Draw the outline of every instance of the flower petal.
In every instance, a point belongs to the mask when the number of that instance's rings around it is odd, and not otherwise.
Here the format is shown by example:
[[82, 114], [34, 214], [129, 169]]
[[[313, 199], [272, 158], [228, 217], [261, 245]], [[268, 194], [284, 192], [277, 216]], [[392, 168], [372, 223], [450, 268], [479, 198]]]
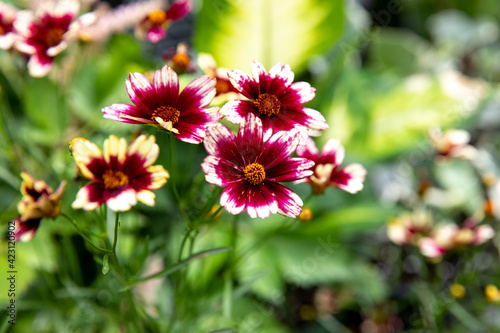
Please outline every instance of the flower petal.
[[245, 162], [247, 164], [256, 162], [256, 160], [260, 154], [262, 150], [263, 142], [263, 129], [261, 120], [259, 118], [255, 117], [253, 113], [249, 113], [240, 125], [237, 140], [237, 145], [242, 156], [247, 159]]
[[166, 12], [167, 16], [167, 19], [175, 21], [180, 19], [186, 15], [191, 11], [192, 5], [191, 1], [189, 0], [177, 0], [168, 8]]
[[321, 154], [321, 164], [330, 163], [334, 164], [335, 166], [339, 166], [343, 162], [345, 155], [345, 150], [339, 140], [335, 139], [329, 139], [325, 144], [322, 149]]
[[211, 78], [207, 75], [205, 75], [197, 78], [190, 82], [183, 90], [179, 96], [177, 107], [179, 111], [186, 111], [195, 108], [203, 108], [208, 106], [213, 99], [216, 93], [215, 86], [216, 82], [215, 79]]
[[151, 114], [146, 113], [141, 109], [135, 106], [121, 103], [117, 103], [107, 107], [105, 107], [100, 111], [104, 114], [104, 118], [105, 118], [125, 123], [140, 124], [144, 123], [153, 124], [157, 123], [151, 119]]
[[287, 182], [299, 180], [311, 176], [314, 172], [310, 169], [314, 166], [314, 162], [310, 160], [302, 158], [291, 158], [286, 160], [285, 160], [280, 163], [269, 169], [265, 169], [266, 175], [266, 179], [271, 181], [278, 182]]
[[91, 183], [81, 188], [78, 192], [75, 200], [72, 204], [72, 208], [75, 209], [93, 210], [100, 206], [104, 202], [103, 199], [104, 186], [99, 183]]
[[156, 43], [158, 42], [166, 36], [167, 32], [165, 27], [158, 25], [153, 25], [148, 29], [147, 34], [147, 39], [152, 43]]
[[225, 119], [234, 124], [239, 124], [246, 118], [247, 114], [255, 112], [255, 108], [253, 102], [245, 100], [233, 100], [224, 104], [219, 112], [225, 117]]
[[239, 70], [233, 70], [228, 72], [228, 75], [230, 82], [236, 90], [237, 90], [246, 97], [250, 99], [257, 99], [260, 93], [258, 82], [256, 82], [247, 74]]
[[145, 204], [149, 206], [154, 206], [155, 204], [155, 194], [152, 192], [148, 190], [143, 190], [137, 193], [137, 199]]
[[278, 204], [276, 200], [272, 194], [266, 189], [265, 184], [261, 186], [249, 186], [247, 193], [247, 200], [246, 209], [249, 216], [253, 218], [257, 217], [261, 218], [265, 218], [269, 217], [271, 213], [277, 213], [278, 209]]
[[236, 144], [236, 136], [225, 126], [219, 123], [217, 123], [208, 126], [206, 130], [206, 136], [204, 141], [203, 141], [205, 148], [209, 155], [213, 155], [233, 162], [239, 165], [243, 165], [243, 160], [239, 151], [239, 148]]
[[220, 203], [228, 212], [235, 215], [241, 213], [245, 209], [246, 203], [246, 195], [249, 185], [246, 181], [239, 181], [241, 182], [236, 182], [227, 186], [221, 194]]
[[271, 168], [275, 165], [280, 163], [287, 158], [295, 151], [299, 141], [296, 130], [289, 132], [280, 132], [272, 136], [264, 145], [258, 162], [266, 168]]
[[128, 187], [123, 188], [123, 189], [110, 192], [111, 191], [104, 191], [104, 200], [109, 208], [110, 209], [117, 212], [121, 212], [130, 210], [133, 205], [134, 207], [137, 203], [137, 195], [135, 190]]
[[310, 138], [308, 138], [305, 145], [299, 145], [296, 150], [296, 153], [298, 157], [305, 158], [312, 160], [316, 162], [318, 159], [318, 154], [319, 152], [317, 147], [314, 141]]
[[278, 207], [278, 214], [289, 217], [295, 217], [299, 215], [301, 211], [301, 207], [303, 203], [299, 196], [289, 189], [282, 185], [269, 181], [265, 181], [265, 185], [269, 191], [273, 194], [277, 201]]
[[205, 158], [203, 163], [201, 164], [203, 172], [206, 174], [206, 181], [210, 183], [214, 184], [218, 186], [225, 187], [232, 183], [242, 180], [241, 170], [239, 170], [237, 166], [229, 161], [215, 156], [210, 155]]
[[154, 89], [149, 80], [143, 75], [139, 73], [130, 73], [129, 77], [126, 81], [126, 86], [127, 92], [132, 102], [139, 108], [146, 113], [152, 114], [155, 109], [160, 106], [157, 100], [156, 94]]
[[166, 65], [160, 70], [156, 70], [153, 81], [154, 88], [157, 96], [161, 99], [161, 103], [165, 106], [176, 106], [179, 95], [179, 80], [177, 75], [173, 69]]
[[366, 175], [366, 169], [360, 164], [354, 163], [346, 166], [342, 169], [337, 172], [333, 172], [330, 179], [330, 183], [349, 193], [355, 193], [361, 191], [363, 188], [363, 183], [365, 179]]
[[105, 161], [102, 153], [100, 149], [93, 143], [89, 141], [76, 141], [72, 148], [72, 152], [76, 163], [82, 175], [86, 178], [90, 180], [96, 181], [100, 181], [103, 172], [107, 169], [107, 165]]

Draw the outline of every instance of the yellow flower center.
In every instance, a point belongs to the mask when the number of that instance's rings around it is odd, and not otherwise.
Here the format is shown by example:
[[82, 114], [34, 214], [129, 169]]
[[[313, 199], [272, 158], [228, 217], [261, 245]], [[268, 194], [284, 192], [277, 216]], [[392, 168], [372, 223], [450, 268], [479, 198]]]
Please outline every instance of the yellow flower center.
[[160, 25], [164, 23], [167, 19], [167, 15], [166, 12], [160, 9], [156, 9], [149, 13], [148, 18], [149, 22], [153, 25]]
[[155, 110], [152, 115], [151, 119], [155, 121], [158, 116], [166, 122], [172, 122], [172, 125], [176, 123], [179, 119], [180, 113], [180, 111], [173, 107], [169, 106], [161, 106]]
[[258, 111], [262, 114], [269, 116], [276, 114], [280, 111], [280, 106], [281, 106], [280, 102], [276, 96], [272, 94], [266, 93], [262, 94], [259, 94], [259, 97], [254, 101], [254, 105], [258, 108]]
[[174, 67], [185, 70], [190, 63], [191, 61], [190, 57], [185, 53], [178, 53], [173, 56], [172, 60]]
[[219, 94], [227, 93], [230, 89], [230, 87], [228, 81], [220, 79], [217, 79], [216, 82], [216, 92]]
[[243, 171], [245, 178], [250, 184], [255, 185], [260, 185], [264, 180], [266, 176], [265, 171], [262, 165], [258, 163], [253, 163], [251, 164], [246, 166]]
[[129, 183], [129, 179], [127, 175], [121, 171], [117, 170], [106, 170], [106, 171], [103, 176], [104, 185], [106, 190], [112, 190], [122, 186], [127, 186]]
[[0, 35], [4, 35], [5, 34], [5, 30], [0, 24]]
[[54, 29], [49, 30], [46, 35], [46, 42], [49, 47], [52, 47], [57, 45], [63, 40], [63, 36], [65, 32], [63, 29], [58, 28], [54, 28]]

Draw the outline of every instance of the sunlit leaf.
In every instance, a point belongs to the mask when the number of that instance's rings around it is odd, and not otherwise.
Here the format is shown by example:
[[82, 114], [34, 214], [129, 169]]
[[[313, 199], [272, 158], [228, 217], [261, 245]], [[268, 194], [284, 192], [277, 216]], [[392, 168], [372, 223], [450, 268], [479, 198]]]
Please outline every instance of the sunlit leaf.
[[195, 44], [198, 50], [212, 54], [220, 66], [233, 69], [249, 70], [249, 62], [257, 58], [268, 69], [277, 62], [287, 63], [296, 71], [302, 70], [311, 56], [323, 53], [336, 41], [342, 31], [343, 23], [343, 1], [339, 0], [258, 0], [252, 1], [219, 0], [215, 1], [204, 1], [199, 16], [197, 26]]

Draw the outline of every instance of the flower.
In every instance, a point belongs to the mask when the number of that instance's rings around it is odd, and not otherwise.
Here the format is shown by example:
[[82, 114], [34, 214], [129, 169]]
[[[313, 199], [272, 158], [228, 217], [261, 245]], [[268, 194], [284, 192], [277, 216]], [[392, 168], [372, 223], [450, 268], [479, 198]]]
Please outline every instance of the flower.
[[429, 131], [430, 142], [436, 150], [440, 158], [457, 158], [472, 159], [476, 153], [476, 148], [468, 144], [470, 140], [470, 135], [466, 130], [452, 129], [447, 130], [443, 133], [440, 128], [434, 128]]
[[209, 54], [199, 52], [197, 59], [198, 65], [203, 72], [211, 77], [216, 79], [216, 94], [212, 103], [214, 105], [221, 105], [226, 102], [234, 99], [238, 99], [244, 97], [233, 86], [230, 81], [228, 75], [229, 70], [217, 66], [214, 58]]
[[187, 73], [191, 74], [197, 71], [196, 65], [189, 54], [189, 47], [187, 43], [181, 42], [175, 48], [171, 48], [164, 52], [162, 56], [166, 62], [172, 69], [178, 73]]
[[204, 145], [209, 155], [204, 160], [202, 168], [206, 175], [207, 182], [224, 187], [219, 203], [231, 214], [239, 214], [245, 209], [250, 217], [268, 218], [271, 213], [277, 213], [289, 217], [296, 217], [301, 213], [302, 200], [294, 192], [279, 183], [297, 180], [311, 175], [314, 162], [303, 158], [289, 158], [300, 142], [296, 131], [278, 133], [271, 137], [268, 141], [264, 141], [264, 133], [262, 121], [249, 112], [245, 119], [240, 125], [237, 137], [225, 126], [218, 123], [208, 127]]
[[154, 136], [141, 135], [128, 147], [125, 139], [119, 139], [112, 134], [104, 143], [104, 154], [93, 142], [76, 140], [73, 145], [72, 151], [78, 168], [84, 177], [93, 181], [80, 189], [72, 206], [75, 209], [81, 208], [87, 210], [93, 210], [105, 202], [113, 211], [126, 211], [136, 204], [138, 200], [149, 206], [155, 206], [155, 195], [151, 190], [157, 189], [163, 186], [169, 177], [169, 173], [160, 165], [152, 165], [159, 155], [159, 149]]
[[464, 297], [466, 293], [466, 289], [465, 288], [462, 284], [457, 283], [453, 283], [449, 288], [449, 292], [452, 297], [456, 299], [460, 299]]
[[22, 171], [21, 176], [23, 180], [21, 187], [22, 199], [18, 202], [17, 207], [20, 216], [13, 221], [20, 227], [16, 227], [16, 239], [23, 241], [28, 241], [32, 239], [39, 226], [40, 222], [42, 218], [56, 218], [60, 213], [60, 205], [61, 199], [66, 183], [64, 180], [55, 191], [42, 180], [36, 180], [28, 173]]
[[430, 212], [423, 210], [417, 210], [413, 212], [404, 212], [398, 217], [391, 219], [387, 226], [387, 236], [392, 242], [399, 245], [410, 244], [416, 244], [421, 237], [427, 236], [432, 229], [432, 218]]
[[211, 102], [215, 94], [215, 80], [205, 76], [201, 76], [195, 79], [186, 86], [179, 95], [179, 76], [166, 64], [162, 69], [155, 72], [152, 84], [144, 75], [137, 73], [131, 74], [126, 81], [127, 92], [135, 105], [123, 104], [114, 104], [102, 109], [105, 118], [127, 123], [138, 124], [151, 124], [170, 131], [179, 139], [186, 142], [197, 144], [204, 140], [206, 124], [222, 119], [217, 107], [205, 109]]
[[304, 140], [309, 136], [320, 136], [320, 131], [329, 128], [324, 118], [319, 111], [301, 106], [315, 98], [315, 89], [305, 82], [297, 82], [292, 84], [294, 77], [289, 65], [275, 64], [267, 74], [262, 64], [254, 60], [251, 64], [253, 79], [247, 74], [237, 70], [229, 71], [228, 76], [231, 83], [247, 100], [234, 100], [227, 103], [222, 107], [221, 112], [230, 123], [238, 124], [245, 118], [248, 113], [253, 113], [262, 120], [266, 141], [273, 132], [286, 131], [297, 129]]
[[100, 2], [96, 4], [93, 14], [95, 16], [95, 20], [92, 24], [82, 27], [78, 35], [79, 39], [85, 42], [103, 42], [109, 39], [114, 33], [121, 33], [136, 25], [149, 13], [163, 4], [163, 0], [144, 0], [146, 1], [133, 2], [125, 4], [112, 8], [105, 2]]
[[69, 37], [75, 36], [77, 30], [81, 28], [83, 21], [73, 21], [79, 10], [79, 2], [74, 0], [67, 0], [65, 1], [45, 1], [41, 3], [34, 14], [30, 12], [24, 12], [18, 16], [15, 22], [15, 27], [19, 34], [19, 40], [17, 40], [15, 46], [21, 52], [31, 56], [27, 65], [31, 76], [38, 77], [42, 77], [48, 74], [52, 67], [54, 57], [64, 50], [68, 46]]
[[168, 26], [174, 21], [181, 19], [189, 13], [192, 7], [191, 0], [177, 0], [166, 10], [158, 9], [153, 10], [136, 26], [135, 33], [138, 39], [143, 39], [147, 38], [151, 43], [156, 43], [166, 36]]
[[500, 291], [496, 286], [492, 284], [487, 284], [489, 285], [485, 286], [484, 291], [486, 298], [489, 302], [496, 302], [500, 301]]
[[447, 252], [462, 246], [478, 246], [486, 242], [490, 239], [494, 237], [495, 233], [492, 227], [486, 224], [478, 225], [478, 221], [472, 218], [468, 218], [460, 228], [455, 223], [446, 223], [438, 225], [432, 230], [429, 236], [421, 238], [418, 242], [418, 245], [422, 254], [427, 257], [432, 258], [439, 258]]
[[15, 39], [14, 21], [16, 20], [17, 10], [16, 8], [10, 5], [0, 2], [0, 49], [8, 50], [13, 46]]
[[350, 164], [342, 168], [339, 167], [343, 161], [345, 153], [344, 148], [338, 140], [334, 139], [328, 140], [322, 149], [321, 154], [319, 154], [318, 150], [313, 140], [308, 138], [305, 146], [298, 146], [296, 154], [300, 157], [312, 160], [316, 163], [312, 168], [313, 174], [309, 178], [299, 181], [311, 184], [313, 191], [318, 194], [324, 193], [325, 189], [329, 186], [337, 187], [349, 193], [355, 193], [363, 189], [363, 185], [366, 175], [366, 169], [358, 163]]
[[16, 207], [21, 215], [21, 220], [23, 221], [40, 218], [54, 218], [58, 216], [60, 212], [60, 201], [66, 184], [65, 180], [61, 183], [55, 192], [53, 190], [44, 180], [36, 180], [29, 174], [22, 171], [21, 176], [23, 180], [21, 187], [21, 193], [24, 195]]

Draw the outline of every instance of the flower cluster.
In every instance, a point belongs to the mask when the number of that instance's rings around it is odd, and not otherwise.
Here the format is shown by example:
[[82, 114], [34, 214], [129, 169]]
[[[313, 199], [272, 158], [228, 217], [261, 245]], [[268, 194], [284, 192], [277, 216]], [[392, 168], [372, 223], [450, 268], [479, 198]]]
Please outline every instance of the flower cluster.
[[[267, 218], [272, 212], [291, 217], [297, 217], [301, 212], [302, 201], [298, 196], [278, 182], [307, 182], [311, 184], [315, 193], [322, 193], [327, 186], [335, 186], [353, 194], [362, 189], [367, 170], [357, 163], [340, 168], [345, 152], [338, 140], [328, 141], [320, 157], [313, 141], [307, 135], [317, 135], [328, 126], [321, 112], [302, 106], [315, 97], [314, 89], [306, 82], [293, 82], [294, 75], [288, 65], [276, 64], [268, 74], [257, 60], [251, 63], [253, 78], [238, 70], [227, 72], [228, 83], [246, 99], [229, 100], [219, 111], [218, 107], [207, 108], [216, 96], [216, 82], [220, 82], [213, 62], [205, 61], [212, 77], [207, 75], [196, 78], [179, 94], [179, 80], [174, 70], [167, 65], [155, 72], [152, 82], [140, 73], [131, 73], [126, 82], [127, 92], [134, 105], [120, 103], [103, 108], [104, 117], [124, 123], [153, 125], [170, 132], [181, 141], [197, 144], [203, 142], [209, 155], [201, 165], [208, 182], [225, 188], [219, 202], [231, 214], [238, 214], [245, 210], [252, 217]], [[230, 122], [240, 126], [237, 136], [219, 122], [223, 116]], [[289, 158], [297, 150], [298, 158]], [[306, 148], [298, 146], [308, 143]]]
[[401, 245], [412, 245], [417, 246], [422, 254], [429, 258], [440, 258], [446, 253], [461, 247], [470, 246], [477, 246], [482, 244], [494, 237], [494, 231], [492, 227], [486, 224], [479, 225], [479, 221], [474, 218], [470, 218], [464, 221], [461, 226], [451, 222], [446, 222], [434, 225], [430, 213], [426, 211], [416, 211], [412, 213], [405, 212], [398, 217], [391, 220], [387, 227], [387, 234], [390, 240], [396, 244]]
[[15, 7], [0, 2], [0, 49], [11, 50], [16, 50], [28, 59], [27, 65], [30, 75], [36, 77], [44, 77], [50, 72], [57, 56], [67, 48], [69, 44], [78, 40], [87, 41], [100, 41], [104, 40], [114, 33], [122, 32], [131, 26], [136, 26], [136, 35], [141, 38], [145, 38], [154, 43], [165, 37], [168, 26], [173, 22], [182, 18], [190, 12], [192, 5], [190, 0], [178, 0], [166, 9], [158, 9], [165, 4], [160, 0], [152, 0], [134, 3], [112, 10], [102, 3], [97, 6], [95, 10], [79, 16], [82, 2], [77, 0], [45, 0], [32, 3], [33, 8], [28, 10], [19, 10]]

